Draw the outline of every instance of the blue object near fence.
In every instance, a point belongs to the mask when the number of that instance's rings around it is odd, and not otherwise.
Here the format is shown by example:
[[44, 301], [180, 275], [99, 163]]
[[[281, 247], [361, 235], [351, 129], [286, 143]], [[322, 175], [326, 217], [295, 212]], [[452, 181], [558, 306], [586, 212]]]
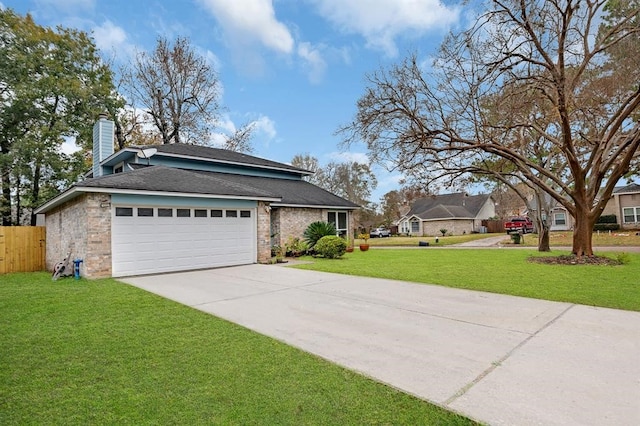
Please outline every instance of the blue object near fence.
[[84, 261], [81, 259], [74, 259], [74, 277], [76, 280], [80, 278], [80, 264]]

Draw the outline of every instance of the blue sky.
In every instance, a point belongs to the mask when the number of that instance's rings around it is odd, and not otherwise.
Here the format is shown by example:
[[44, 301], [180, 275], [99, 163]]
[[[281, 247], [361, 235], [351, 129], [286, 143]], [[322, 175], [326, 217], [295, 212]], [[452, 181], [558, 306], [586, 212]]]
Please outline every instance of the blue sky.
[[[0, 6], [9, 7], [21, 14], [30, 13], [38, 24], [46, 26], [60, 25], [91, 32], [104, 57], [117, 65], [129, 62], [136, 52], [153, 49], [157, 36], [171, 38], [187, 36], [195, 48], [217, 68], [223, 88], [222, 104], [227, 108], [220, 127], [229, 131], [247, 122], [257, 123], [253, 141], [255, 155], [286, 163], [296, 154], [308, 153], [318, 158], [322, 165], [332, 161], [355, 160], [366, 163], [365, 147], [352, 146], [349, 152], [341, 152], [335, 130], [353, 118], [358, 98], [364, 93], [366, 74], [402, 60], [409, 52], [417, 52], [426, 60], [435, 53], [447, 31], [464, 25], [465, 12], [457, 1], [424, 0], [136, 0], [0, 0]], [[377, 202], [384, 193], [397, 188], [401, 174], [373, 167], [379, 182], [371, 201]]]

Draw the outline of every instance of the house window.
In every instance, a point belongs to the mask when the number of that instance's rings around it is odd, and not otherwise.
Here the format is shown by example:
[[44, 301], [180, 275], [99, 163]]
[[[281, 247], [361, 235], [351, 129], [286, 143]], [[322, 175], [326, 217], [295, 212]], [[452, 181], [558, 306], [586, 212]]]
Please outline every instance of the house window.
[[566, 225], [566, 218], [565, 213], [555, 213], [554, 216], [554, 220], [556, 225]]
[[120, 164], [115, 167], [114, 166], [113, 172], [114, 174], [121, 173], [122, 173], [124, 169], [123, 164], [124, 163], [120, 163]]
[[240, 217], [243, 218], [250, 218], [251, 216], [251, 212], [248, 210], [241, 210], [240, 213]]
[[418, 233], [419, 231], [419, 222], [417, 221], [412, 221], [411, 224], [411, 232], [414, 233]]
[[126, 216], [130, 217], [133, 216], [133, 208], [127, 207], [116, 207], [116, 210], [115, 215], [118, 216]]
[[179, 208], [178, 210], [177, 208], [177, 217], [190, 217], [191, 215], [191, 210], [189, 209], [183, 209]]
[[223, 211], [221, 210], [215, 209], [210, 211], [211, 217], [214, 217], [219, 218], [223, 217]]
[[640, 207], [626, 207], [628, 208], [623, 208], [623, 217], [624, 223], [633, 223], [640, 222]]
[[235, 210], [226, 210], [226, 217], [230, 218], [234, 218], [238, 216], [237, 211]]
[[158, 217], [172, 217], [173, 215], [173, 209], [169, 208], [158, 208]]
[[327, 218], [327, 222], [334, 224], [335, 227], [338, 234], [342, 235], [347, 233], [347, 212], [341, 211], [343, 212], [329, 211]]
[[194, 212], [194, 217], [207, 217], [207, 210], [203, 209], [195, 209]]
[[153, 208], [138, 208], [137, 211], [137, 215], [140, 217], [150, 217], [154, 216]]

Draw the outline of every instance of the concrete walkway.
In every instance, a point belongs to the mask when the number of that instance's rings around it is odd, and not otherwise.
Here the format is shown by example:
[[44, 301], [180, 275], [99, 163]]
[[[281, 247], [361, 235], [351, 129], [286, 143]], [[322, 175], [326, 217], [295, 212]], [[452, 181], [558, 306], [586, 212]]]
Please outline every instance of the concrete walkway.
[[396, 281], [322, 273], [269, 265], [249, 265], [220, 269], [128, 278], [122, 281], [234, 322], [322, 357], [400, 389], [480, 421], [496, 425], [640, 425], [640, 313], [545, 301]]

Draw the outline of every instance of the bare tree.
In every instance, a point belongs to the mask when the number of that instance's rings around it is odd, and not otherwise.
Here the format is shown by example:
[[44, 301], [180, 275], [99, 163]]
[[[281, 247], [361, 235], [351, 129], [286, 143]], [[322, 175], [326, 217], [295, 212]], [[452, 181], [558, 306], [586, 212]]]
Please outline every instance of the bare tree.
[[[415, 55], [388, 70], [382, 70], [368, 76], [369, 86], [358, 102], [358, 111], [354, 120], [339, 129], [347, 144], [362, 141], [367, 143], [371, 158], [382, 163], [390, 162], [409, 175], [414, 174], [434, 180], [451, 174], [452, 169], [470, 173], [484, 161], [500, 158], [512, 165], [519, 179], [547, 194], [568, 210], [575, 220], [572, 252], [577, 255], [593, 255], [592, 229], [619, 179], [637, 165], [640, 142], [640, 127], [636, 117], [640, 100], [640, 67], [613, 63], [620, 46], [626, 46], [637, 55], [638, 47], [627, 42], [638, 37], [640, 8], [637, 0], [609, 3], [604, 0], [550, 0], [539, 2], [519, 0], [492, 0], [489, 8], [468, 31], [450, 35], [445, 41], [430, 73], [425, 71]], [[513, 114], [522, 107], [528, 114]], [[540, 155], [530, 156], [533, 148]], [[597, 27], [601, 15], [603, 24]]]
[[234, 134], [228, 137], [225, 142], [225, 149], [237, 152], [249, 153], [253, 153], [254, 149], [251, 143], [251, 139], [255, 128], [255, 122], [253, 122], [242, 126], [234, 132]]
[[207, 144], [219, 118], [220, 108], [220, 86], [217, 73], [207, 62], [205, 58], [197, 54], [187, 38], [178, 38], [172, 43], [162, 37], [157, 40], [156, 48], [152, 53], [138, 52], [131, 68], [123, 73], [124, 84], [133, 103], [143, 107], [161, 136], [162, 144], [177, 143]]
[[324, 172], [319, 163], [318, 159], [314, 157], [307, 153], [303, 154], [296, 154], [291, 161], [291, 165], [295, 167], [312, 172], [314, 173], [309, 176], [304, 177], [305, 180], [316, 185], [320, 185], [324, 180], [323, 174]]

